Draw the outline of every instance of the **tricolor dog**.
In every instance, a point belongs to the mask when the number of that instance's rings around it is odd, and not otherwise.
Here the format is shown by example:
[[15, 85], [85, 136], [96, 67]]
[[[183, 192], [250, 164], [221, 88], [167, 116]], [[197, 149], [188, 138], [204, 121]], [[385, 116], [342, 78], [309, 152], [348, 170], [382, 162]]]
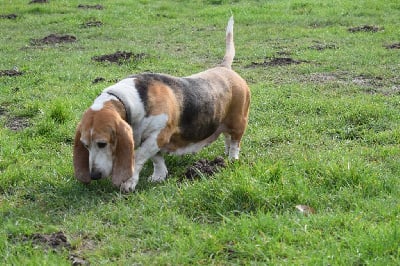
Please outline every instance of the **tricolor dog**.
[[221, 133], [225, 136], [225, 151], [230, 159], [238, 159], [241, 140], [247, 126], [250, 100], [250, 92], [247, 84], [231, 67], [235, 52], [233, 40], [233, 18], [229, 19], [226, 34], [226, 52], [222, 62], [219, 66], [207, 70], [187, 77], [174, 77], [169, 75], [148, 73], [133, 75], [105, 89], [95, 100], [91, 107], [86, 111], [77, 127], [74, 143], [73, 158], [75, 177], [85, 184], [111, 175], [113, 184], [125, 192], [134, 191], [139, 179], [139, 175], [144, 164], [150, 159], [153, 163], [154, 171], [149, 180], [156, 182], [165, 180], [168, 172], [162, 154], [167, 153], [179, 155], [196, 152], [216, 140]]

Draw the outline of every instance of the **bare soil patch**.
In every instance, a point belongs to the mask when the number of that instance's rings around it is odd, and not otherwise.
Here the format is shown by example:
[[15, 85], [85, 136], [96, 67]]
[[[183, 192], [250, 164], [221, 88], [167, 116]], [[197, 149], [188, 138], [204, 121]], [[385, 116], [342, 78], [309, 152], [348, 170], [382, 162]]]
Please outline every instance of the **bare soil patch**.
[[89, 21], [83, 24], [81, 25], [86, 28], [93, 27], [100, 27], [104, 24], [100, 21]]
[[140, 53], [136, 54], [131, 52], [122, 51], [118, 51], [112, 54], [109, 54], [97, 56], [92, 57], [92, 60], [99, 62], [109, 62], [114, 63], [121, 64], [124, 62], [132, 60], [136, 62], [140, 61], [141, 60], [146, 57], [146, 53]]
[[71, 35], [65, 35], [51, 34], [41, 39], [32, 39], [31, 42], [32, 45], [41, 45], [50, 44], [69, 43], [76, 42], [77, 40], [77, 38], [75, 36]]
[[45, 248], [49, 248], [55, 250], [64, 248], [69, 249], [71, 248], [71, 244], [67, 241], [67, 238], [63, 232], [56, 232], [58, 233], [46, 234], [42, 234], [36, 233], [30, 236], [26, 236], [27, 240], [32, 240], [33, 245], [41, 245], [45, 247]]
[[400, 49], [400, 41], [399, 43], [395, 43], [387, 45], [385, 45], [386, 49]]
[[353, 33], [360, 32], [376, 32], [384, 30], [384, 29], [385, 28], [374, 25], [361, 25], [363, 26], [359, 26], [348, 28], [348, 31]]
[[0, 18], [7, 19], [16, 19], [17, 17], [17, 15], [15, 14], [2, 14], [1, 16], [0, 14]]
[[49, 1], [47, 0], [33, 0], [29, 2], [29, 4], [42, 3], [49, 3]]
[[273, 66], [285, 66], [295, 64], [300, 64], [304, 62], [305, 61], [296, 60], [289, 57], [274, 57], [276, 58], [268, 59], [269, 58], [266, 59], [262, 62], [252, 62], [251, 64], [246, 67], [250, 68], [262, 67]]
[[205, 159], [201, 159], [193, 164], [193, 165], [188, 167], [186, 172], [185, 175], [186, 179], [192, 180], [201, 178], [202, 175], [209, 176], [211, 176], [216, 173], [220, 171], [221, 168], [225, 168], [226, 166], [225, 160], [220, 156], [217, 157], [212, 161]]
[[8, 120], [6, 123], [6, 127], [11, 130], [14, 131], [19, 131], [29, 127], [30, 124], [28, 119], [24, 117], [11, 117], [13, 118], [8, 118]]
[[0, 77], [3, 76], [7, 76], [11, 77], [15, 76], [19, 76], [23, 74], [23, 72], [18, 70], [19, 69], [12, 69], [8, 70], [0, 70]]
[[[62, 250], [66, 250], [70, 252], [74, 249], [68, 240], [67, 236], [61, 231], [56, 233], [46, 234], [36, 233], [29, 235], [25, 235], [21, 237], [17, 236], [9, 235], [8, 238], [13, 241], [30, 242], [36, 248], [40, 247], [46, 250], [57, 252]], [[70, 253], [68, 258], [71, 262], [72, 265], [88, 265], [91, 263], [84, 258], [78, 254]]]
[[308, 47], [310, 48], [308, 49], [314, 50], [321, 51], [329, 49], [338, 49], [338, 47], [334, 44], [327, 44], [321, 43], [317, 43]]
[[78, 7], [78, 8], [83, 9], [94, 9], [101, 10], [105, 8], [101, 5], [100, 4], [92, 5], [79, 4]]
[[377, 77], [362, 75], [357, 76], [353, 77], [352, 82], [357, 85], [362, 86], [383, 87], [383, 78], [381, 77]]
[[69, 257], [69, 259], [71, 262], [73, 266], [80, 265], [90, 265], [89, 261], [86, 260], [78, 255], [74, 254], [71, 254]]
[[340, 77], [339, 76], [337, 73], [312, 73], [314, 74], [310, 74], [305, 80], [305, 81], [309, 81], [313, 82], [322, 83], [329, 82], [338, 81]]
[[0, 107], [0, 116], [2, 116], [6, 114], [6, 108], [5, 108], [1, 106]]
[[95, 84], [106, 81], [106, 79], [102, 77], [97, 77], [91, 82], [94, 84]]

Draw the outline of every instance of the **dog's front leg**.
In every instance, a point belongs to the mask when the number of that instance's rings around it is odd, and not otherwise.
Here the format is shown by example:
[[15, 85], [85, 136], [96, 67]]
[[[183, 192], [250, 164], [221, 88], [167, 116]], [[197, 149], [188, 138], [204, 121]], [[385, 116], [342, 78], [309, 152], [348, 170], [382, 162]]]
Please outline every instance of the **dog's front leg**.
[[167, 176], [168, 172], [163, 156], [159, 153], [154, 156], [151, 159], [153, 163], [154, 170], [152, 176], [149, 177], [149, 181], [154, 182], [161, 182], [165, 180]]
[[142, 144], [137, 151], [135, 157], [135, 163], [133, 176], [130, 178], [125, 182], [121, 184], [121, 190], [125, 192], [129, 192], [134, 191], [137, 184], [139, 180], [139, 175], [144, 165], [149, 159], [153, 157], [158, 153], [160, 149], [158, 148], [157, 141], [157, 134], [152, 134], [154, 135], [149, 136]]

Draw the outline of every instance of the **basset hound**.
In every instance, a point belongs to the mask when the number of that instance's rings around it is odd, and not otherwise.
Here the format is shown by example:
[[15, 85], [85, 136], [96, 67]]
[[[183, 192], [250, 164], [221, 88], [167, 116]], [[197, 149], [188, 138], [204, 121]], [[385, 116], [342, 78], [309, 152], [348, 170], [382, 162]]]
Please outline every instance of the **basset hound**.
[[248, 122], [250, 99], [250, 90], [244, 79], [231, 69], [235, 51], [233, 40], [233, 17], [230, 17], [226, 32], [226, 52], [221, 65], [187, 77], [175, 77], [164, 74], [147, 73], [130, 76], [107, 88], [97, 97], [91, 107], [87, 109], [77, 127], [74, 143], [73, 160], [75, 177], [80, 181], [86, 183], [110, 176], [113, 184], [124, 192], [134, 191], [139, 179], [139, 175], [144, 164], [150, 159], [153, 163], [154, 171], [149, 180], [155, 182], [164, 181], [168, 173], [162, 153], [170, 153], [179, 155], [196, 152], [216, 140], [221, 133], [225, 136], [225, 153], [232, 159], [238, 159], [241, 140]]

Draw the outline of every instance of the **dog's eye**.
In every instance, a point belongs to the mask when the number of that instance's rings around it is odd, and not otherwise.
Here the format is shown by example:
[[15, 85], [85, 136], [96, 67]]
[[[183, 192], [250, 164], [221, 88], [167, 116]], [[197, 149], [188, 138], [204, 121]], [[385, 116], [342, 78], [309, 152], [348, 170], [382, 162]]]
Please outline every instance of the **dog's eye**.
[[97, 144], [98, 148], [105, 148], [107, 145], [107, 143], [103, 142], [98, 142]]

